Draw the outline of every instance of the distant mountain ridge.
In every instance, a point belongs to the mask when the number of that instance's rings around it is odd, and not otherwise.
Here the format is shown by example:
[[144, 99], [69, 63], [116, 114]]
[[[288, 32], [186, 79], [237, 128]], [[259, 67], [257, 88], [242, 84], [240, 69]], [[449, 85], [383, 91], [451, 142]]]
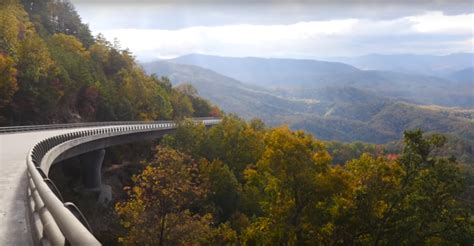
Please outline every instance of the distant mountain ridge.
[[296, 129], [303, 129], [314, 134], [320, 139], [347, 141], [362, 141], [376, 143], [384, 143], [399, 139], [405, 129], [423, 128], [427, 131], [436, 131], [448, 133], [461, 137], [474, 139], [474, 110], [462, 109], [455, 111], [449, 108], [425, 106], [421, 107], [413, 104], [400, 102], [395, 98], [390, 98], [374, 92], [366, 88], [358, 88], [348, 85], [334, 85], [315, 88], [306, 91], [302, 90], [300, 96], [293, 92], [284, 92], [248, 84], [201, 67], [164, 61], [143, 64], [144, 69], [149, 73], [155, 73], [159, 76], [168, 76], [174, 85], [185, 83], [192, 84], [201, 96], [220, 106], [225, 112], [234, 113], [248, 119], [255, 117], [260, 118], [271, 125], [287, 124]]
[[470, 85], [474, 87], [474, 66], [472, 66], [464, 69], [458, 70], [450, 74], [449, 77], [451, 80], [456, 81], [462, 83], [471, 83]]
[[458, 70], [474, 66], [474, 53], [456, 53], [452, 54], [439, 56], [433, 55], [398, 54], [393, 55], [373, 54], [355, 57], [345, 57], [327, 58], [327, 60], [332, 61], [346, 63], [363, 70], [380, 70], [406, 73], [419, 74], [444, 77]]
[[282, 123], [276, 119], [292, 114], [295, 110], [297, 112], [304, 111], [307, 106], [305, 103], [290, 100], [271, 93], [265, 89], [242, 83], [232, 78], [217, 73], [211, 70], [192, 65], [179, 64], [163, 61], [142, 64], [144, 69], [149, 74], [154, 73], [160, 76], [165, 76], [169, 78], [174, 85], [186, 83], [194, 86], [197, 90], [199, 95], [209, 100], [217, 105], [226, 112], [238, 114], [240, 116], [248, 119], [256, 116], [256, 112], [259, 117], [265, 119], [267, 123]]
[[[284, 96], [313, 99], [312, 93], [324, 87], [339, 86], [348, 86], [368, 90], [381, 95], [409, 102], [423, 104], [434, 104], [452, 107], [474, 107], [474, 95], [472, 91], [474, 81], [453, 82], [447, 78], [438, 77], [430, 75], [397, 72], [393, 71], [361, 70], [349, 65], [342, 63], [311, 60], [264, 58], [245, 58], [216, 56], [192, 54], [166, 60], [172, 63], [192, 65], [202, 67], [250, 85], [258, 86], [270, 89], [278, 89]], [[461, 57], [465, 60], [466, 55], [452, 55]], [[428, 55], [425, 60], [429, 59]]]
[[213, 56], [197, 54], [191, 54], [168, 60], [170, 62], [193, 65], [209, 69], [219, 73], [236, 79], [245, 83], [261, 86], [267, 86], [284, 85], [291, 81], [295, 84], [304, 84], [311, 83], [314, 77], [326, 76], [336, 73], [347, 73], [359, 71], [358, 69], [349, 65], [341, 63], [311, 60], [270, 58], [244, 57], [245, 58]]

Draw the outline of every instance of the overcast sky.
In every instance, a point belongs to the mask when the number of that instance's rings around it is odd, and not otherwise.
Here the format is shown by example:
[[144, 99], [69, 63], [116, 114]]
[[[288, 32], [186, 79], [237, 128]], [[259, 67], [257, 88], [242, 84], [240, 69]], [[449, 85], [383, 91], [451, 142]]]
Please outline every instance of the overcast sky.
[[376, 0], [322, 1], [285, 1], [281, 0], [251, 1], [240, 1], [238, 5], [231, 1], [196, 1], [192, 3], [185, 1], [142, 0], [137, 1], [115, 0], [72, 0], [84, 22], [88, 23], [94, 34], [102, 33], [110, 40], [118, 38], [123, 47], [128, 48], [141, 60], [150, 60], [158, 58], [169, 58], [192, 53], [231, 56], [283, 57], [294, 58], [317, 58], [362, 55], [372, 53], [395, 54], [401, 53], [432, 54], [439, 55], [458, 52], [474, 52], [474, 5], [472, 1], [454, 0], [408, 0], [390, 1]]

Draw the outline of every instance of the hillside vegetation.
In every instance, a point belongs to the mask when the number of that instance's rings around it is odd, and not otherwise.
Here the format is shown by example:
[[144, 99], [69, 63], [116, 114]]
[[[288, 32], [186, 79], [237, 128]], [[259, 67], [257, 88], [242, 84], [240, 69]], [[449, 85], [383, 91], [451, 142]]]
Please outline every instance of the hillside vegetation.
[[308, 105], [302, 101], [291, 100], [256, 86], [249, 85], [207, 69], [196, 66], [171, 63], [163, 61], [164, 62], [155, 62], [143, 65], [145, 71], [151, 74], [156, 74], [160, 76], [166, 76], [175, 85], [182, 85], [189, 84], [196, 88], [199, 95], [209, 100], [217, 105], [226, 112], [236, 114], [247, 119], [258, 117], [269, 123], [277, 124], [281, 123], [280, 117], [291, 115], [295, 112], [307, 111]]
[[180, 118], [186, 116], [209, 116], [214, 109], [206, 102], [199, 98], [188, 95], [172, 88], [168, 80], [146, 75], [136, 63], [132, 54], [126, 49], [121, 48], [118, 42], [110, 43], [101, 36], [93, 37], [90, 32], [88, 26], [82, 23], [80, 18], [69, 1], [47, 0], [1, 0], [0, 8], [0, 125], [10, 125], [67, 122], [117, 120], [147, 120]]
[[[472, 89], [474, 85], [474, 79], [461, 82], [452, 81], [434, 74], [415, 73], [407, 73], [396, 69], [388, 71], [380, 70], [360, 70], [356, 68], [342, 63], [311, 60], [290, 59], [241, 58], [213, 56], [194, 54], [167, 60], [174, 63], [192, 65], [208, 69], [251, 85], [255, 85], [270, 89], [280, 89], [280, 93], [293, 97], [313, 99], [313, 91], [326, 87], [335, 87], [348, 86], [371, 91], [379, 95], [394, 98], [405, 101], [422, 104], [435, 104], [445, 106], [474, 107], [474, 95]], [[470, 56], [471, 65], [473, 56], [467, 54], [463, 56], [464, 65]], [[460, 65], [456, 68], [464, 69], [464, 66]], [[453, 62], [452, 66], [456, 67], [457, 63]]]
[[140, 245], [190, 245], [271, 245], [283, 242], [292, 245], [337, 245], [341, 244], [372, 245], [390, 245], [393, 240], [402, 240], [404, 244], [419, 243], [429, 245], [433, 243], [467, 245], [474, 241], [474, 222], [471, 218], [474, 181], [473, 148], [455, 138], [413, 131], [404, 133], [404, 139], [387, 145], [379, 145], [359, 143], [324, 142], [302, 131], [292, 131], [285, 127], [269, 128], [258, 120], [246, 122], [236, 117], [225, 116], [222, 123], [209, 129], [202, 125], [196, 125], [189, 121], [181, 122], [176, 132], [166, 137], [152, 149], [147, 143], [140, 148], [130, 146], [111, 150], [120, 157], [121, 164], [108, 160], [105, 164], [105, 181], [113, 187], [114, 206], [105, 207], [79, 192], [81, 186], [78, 179], [66, 181], [60, 189], [69, 189], [65, 196], [83, 208], [96, 235], [104, 244]]
[[[473, 192], [467, 190], [463, 174], [454, 159], [436, 157], [434, 153], [443, 148], [444, 138], [438, 135], [424, 136], [418, 131], [404, 133], [403, 150], [393, 158], [364, 154], [340, 166], [330, 166], [332, 157], [327, 150], [324, 143], [301, 131], [294, 132], [284, 127], [269, 129], [257, 121], [246, 123], [233, 117], [225, 117], [222, 124], [210, 129], [184, 122], [175, 134], [166, 138], [154, 151], [155, 155], [145, 162], [142, 172], [134, 176], [132, 186], [127, 188], [126, 198], [116, 204], [115, 209], [121, 219], [121, 224], [127, 229], [119, 238], [119, 242], [126, 244], [161, 244], [184, 245], [192, 243], [203, 245], [214, 244], [237, 245], [389, 245], [393, 242], [404, 244], [451, 244], [468, 245], [473, 242], [473, 225], [466, 196]], [[338, 159], [344, 154], [342, 146], [330, 145], [331, 151]], [[365, 152], [371, 149], [354, 147]]]
[[[375, 78], [368, 80], [355, 76], [351, 79], [354, 83], [340, 83], [332, 84], [328, 82], [323, 86], [316, 88], [301, 88], [294, 86], [284, 90], [274, 90], [244, 83], [207, 69], [192, 65], [186, 65], [173, 62], [162, 61], [143, 64], [145, 71], [163, 76], [168, 76], [173, 84], [192, 84], [197, 90], [198, 94], [221, 107], [225, 112], [234, 113], [248, 119], [256, 117], [271, 125], [288, 124], [294, 129], [303, 129], [322, 139], [328, 140], [351, 141], [362, 141], [374, 143], [384, 143], [400, 139], [404, 130], [421, 128], [426, 131], [447, 132], [462, 138], [474, 139], [474, 123], [472, 116], [473, 110], [469, 109], [444, 107], [431, 105], [418, 105], [401, 100], [395, 96], [391, 97], [376, 92], [378, 87], [387, 91], [394, 90], [407, 90], [423, 91], [422, 87], [431, 86], [430, 83], [410, 85], [407, 81], [400, 85], [391, 81], [383, 84], [377, 83]], [[384, 77], [388, 73], [376, 72], [361, 72], [365, 73]], [[432, 83], [438, 83], [442, 79], [434, 78]], [[337, 81], [338, 74], [334, 76], [331, 81]], [[400, 80], [408, 77], [402, 74]], [[426, 93], [427, 98], [435, 97]]]

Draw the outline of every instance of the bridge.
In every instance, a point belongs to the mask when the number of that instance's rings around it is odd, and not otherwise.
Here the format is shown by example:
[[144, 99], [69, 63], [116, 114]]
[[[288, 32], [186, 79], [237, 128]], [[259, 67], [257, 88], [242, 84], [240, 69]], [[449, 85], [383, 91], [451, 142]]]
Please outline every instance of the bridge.
[[[67, 124], [9, 127], [0, 128], [0, 245], [100, 245], [99, 241], [94, 237], [86, 220], [78, 208], [72, 203], [64, 200], [53, 181], [48, 178], [49, 170], [56, 163], [78, 156], [84, 169], [83, 176], [83, 185], [88, 190], [101, 193], [101, 164], [107, 147], [139, 141], [157, 139], [176, 130], [177, 124], [171, 121], [159, 121], [157, 122], [112, 122]], [[208, 127], [221, 122], [216, 118], [196, 118], [194, 122], [203, 124]]]

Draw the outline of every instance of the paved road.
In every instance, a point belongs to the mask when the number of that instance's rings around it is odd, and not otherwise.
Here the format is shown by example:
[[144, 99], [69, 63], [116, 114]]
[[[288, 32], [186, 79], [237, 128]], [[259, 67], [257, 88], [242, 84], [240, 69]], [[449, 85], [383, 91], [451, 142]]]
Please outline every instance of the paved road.
[[[26, 156], [29, 150], [38, 142], [42, 139], [56, 135], [74, 131], [78, 129], [65, 129], [61, 130], [52, 130], [6, 134], [0, 134], [0, 245], [32, 245], [31, 233], [29, 232], [30, 228], [27, 218], [26, 201], [27, 184], [26, 179]], [[90, 128], [80, 128], [80, 130], [85, 130]]]

